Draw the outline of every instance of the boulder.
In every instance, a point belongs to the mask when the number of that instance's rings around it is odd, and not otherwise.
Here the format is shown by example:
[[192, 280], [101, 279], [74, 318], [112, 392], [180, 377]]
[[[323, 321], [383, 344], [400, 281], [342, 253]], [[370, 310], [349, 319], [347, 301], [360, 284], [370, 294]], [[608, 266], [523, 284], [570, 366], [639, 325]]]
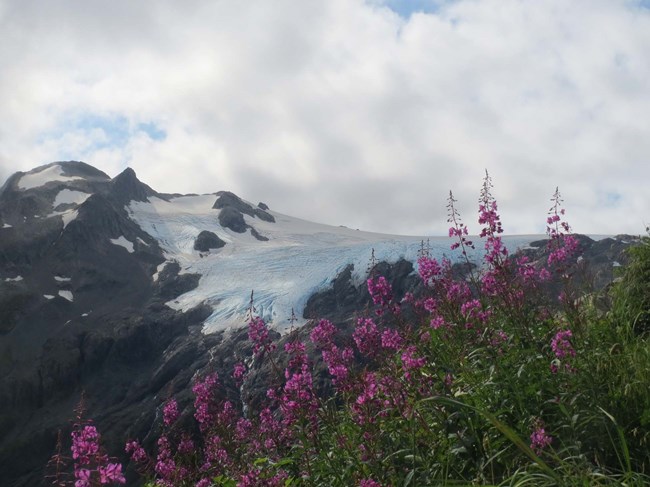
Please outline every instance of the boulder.
[[223, 247], [227, 244], [222, 240], [213, 232], [203, 230], [205, 231], [200, 232], [195, 241], [194, 245], [194, 249], [199, 251], [206, 252], [212, 249], [218, 249]]

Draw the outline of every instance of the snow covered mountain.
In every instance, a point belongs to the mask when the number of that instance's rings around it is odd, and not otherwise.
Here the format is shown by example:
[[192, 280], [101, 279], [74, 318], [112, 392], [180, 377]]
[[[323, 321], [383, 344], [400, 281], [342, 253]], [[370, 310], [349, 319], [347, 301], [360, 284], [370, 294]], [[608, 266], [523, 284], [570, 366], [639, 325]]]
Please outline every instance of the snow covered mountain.
[[[156, 408], [165, 394], [188, 395], [193, 375], [208, 370], [227, 370], [237, 358], [249, 355], [243, 327], [253, 291], [255, 308], [280, 334], [309, 323], [312, 318], [328, 317], [344, 324], [368, 298], [364, 285], [372, 252], [399, 295], [417, 285], [413, 264], [426, 238], [377, 234], [309, 222], [273, 211], [265, 203], [252, 204], [227, 191], [201, 195], [163, 195], [138, 180], [131, 168], [113, 178], [82, 162], [57, 162], [9, 177], [0, 191], [0, 477], [5, 485], [39, 485], [43, 466], [53, 449], [57, 429], [65, 426], [83, 390], [89, 414], [108, 429], [107, 440], [117, 453], [125, 436], [145, 437], [154, 425]], [[625, 245], [623, 239], [608, 239], [590, 244], [593, 254], [605, 259], [610, 271]], [[435, 257], [450, 256], [450, 239], [428, 237], [430, 252]], [[505, 242], [511, 251], [525, 247], [539, 236], [506, 237]]]

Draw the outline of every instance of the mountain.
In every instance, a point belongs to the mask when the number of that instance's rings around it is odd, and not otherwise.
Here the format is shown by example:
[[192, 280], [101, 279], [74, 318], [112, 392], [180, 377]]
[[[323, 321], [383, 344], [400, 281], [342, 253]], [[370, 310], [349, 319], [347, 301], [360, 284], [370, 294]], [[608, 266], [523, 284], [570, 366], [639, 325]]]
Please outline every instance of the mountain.
[[[413, 265], [427, 238], [385, 235], [313, 223], [276, 212], [263, 203], [253, 204], [228, 191], [199, 195], [161, 194], [140, 181], [130, 167], [113, 178], [87, 164], [73, 161], [53, 163], [11, 176], [0, 189], [0, 477], [4, 486], [40, 485], [44, 466], [54, 449], [58, 429], [69, 431], [69, 420], [83, 393], [86, 412], [104, 432], [104, 443], [112, 454], [120, 454], [126, 437], [152, 438], [159, 423], [157, 412], [163, 400], [171, 394], [188, 404], [192, 378], [205, 372], [229, 370], [234, 362], [251, 355], [244, 326], [250, 303], [281, 337], [293, 329], [309, 328], [312, 319], [326, 317], [348, 327], [355, 311], [370, 303], [364, 284], [372, 254], [398, 296], [418, 288]], [[624, 260], [623, 250], [634, 240], [629, 237], [594, 239], [581, 237], [582, 259], [590, 264], [597, 288], [613, 280], [613, 267]], [[544, 242], [537, 236], [505, 237], [504, 242], [511, 251], [521, 248], [534, 259], [543, 258]], [[427, 247], [434, 257], [451, 256], [449, 238], [429, 238]], [[222, 372], [225, 395], [239, 392]], [[478, 260], [480, 249], [469, 254], [471, 259]]]

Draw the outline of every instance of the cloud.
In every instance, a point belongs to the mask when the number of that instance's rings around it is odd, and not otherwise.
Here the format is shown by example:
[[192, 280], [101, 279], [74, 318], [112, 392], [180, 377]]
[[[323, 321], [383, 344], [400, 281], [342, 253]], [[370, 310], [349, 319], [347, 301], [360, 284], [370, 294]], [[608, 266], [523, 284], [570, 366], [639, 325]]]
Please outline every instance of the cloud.
[[646, 188], [650, 175], [650, 127], [644, 121], [650, 111], [648, 46], [650, 42], [650, 11], [640, 2], [617, 0], [534, 1], [473, 0], [410, 2], [407, 10], [388, 0], [331, 0], [219, 2], [204, 1], [76, 2], [69, 0], [0, 2], [0, 95], [0, 177], [58, 159], [82, 159], [113, 176], [130, 165], [147, 184], [162, 192], [208, 192], [229, 189], [252, 201], [265, 201], [275, 210], [312, 220], [375, 231], [411, 234], [446, 234], [445, 198], [452, 188], [467, 222], [474, 224], [478, 191], [485, 168], [491, 173], [507, 233], [542, 232], [551, 194], [559, 185], [575, 230], [593, 233], [641, 232], [650, 203]]

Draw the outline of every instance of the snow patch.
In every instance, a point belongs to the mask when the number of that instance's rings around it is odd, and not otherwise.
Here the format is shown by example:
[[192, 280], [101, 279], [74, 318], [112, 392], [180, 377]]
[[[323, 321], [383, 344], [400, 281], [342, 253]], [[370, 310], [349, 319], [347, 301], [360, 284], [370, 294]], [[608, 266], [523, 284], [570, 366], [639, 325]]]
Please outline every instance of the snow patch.
[[110, 239], [111, 243], [115, 245], [120, 246], [126, 249], [129, 253], [133, 253], [134, 251], [134, 245], [131, 241], [127, 240], [124, 236], [120, 236], [119, 238], [115, 239]]
[[71, 280], [71, 278], [69, 277], [58, 276], [54, 276], [54, 279], [58, 282], [70, 282]]
[[3, 228], [12, 228], [12, 225], [5, 223], [4, 223], [2, 227]]
[[71, 177], [63, 175], [63, 168], [59, 165], [53, 165], [36, 173], [28, 174], [21, 177], [17, 184], [18, 184], [19, 189], [24, 190], [31, 189], [42, 186], [51, 181], [59, 181], [64, 182], [84, 179], [76, 176]]
[[44, 294], [43, 297], [49, 300], [54, 299], [55, 296], [53, 295]]
[[19, 275], [13, 278], [5, 278], [5, 282], [18, 282], [23, 280], [23, 277]]
[[53, 208], [55, 208], [61, 204], [73, 204], [80, 205], [86, 201], [91, 195], [91, 194], [79, 191], [72, 190], [66, 189], [62, 189], [57, 195], [53, 203]]
[[60, 290], [58, 293], [58, 295], [71, 302], [73, 302], [74, 299], [73, 294], [71, 291], [64, 290]]
[[68, 211], [61, 214], [63, 223], [63, 228], [65, 229], [70, 222], [76, 219], [78, 215], [78, 211], [76, 210], [71, 210], [73, 211]]
[[166, 261], [157, 266], [157, 271], [153, 274], [152, 278], [153, 282], [157, 282], [159, 278], [160, 273], [162, 272], [165, 267], [169, 262], [170, 261]]

